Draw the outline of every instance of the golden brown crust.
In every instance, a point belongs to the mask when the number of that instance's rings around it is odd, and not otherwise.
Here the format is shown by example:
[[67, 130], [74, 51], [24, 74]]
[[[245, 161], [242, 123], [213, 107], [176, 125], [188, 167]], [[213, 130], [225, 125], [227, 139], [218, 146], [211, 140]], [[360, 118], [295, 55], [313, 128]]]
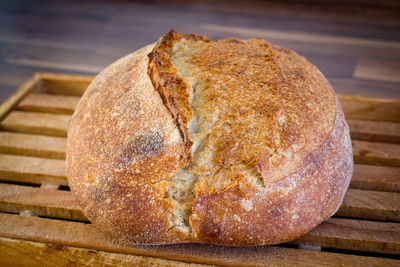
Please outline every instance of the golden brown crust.
[[173, 120], [154, 89], [147, 75], [147, 56], [153, 46], [148, 46], [118, 61], [106, 69], [94, 79], [82, 98], [71, 120], [68, 136], [67, 157], [69, 184], [88, 218], [111, 235], [126, 236], [138, 242], [151, 243], [170, 242], [176, 238], [176, 234], [168, 230], [168, 204], [163, 198], [165, 189], [163, 180], [170, 173], [182, 168], [186, 162], [185, 153], [185, 145]]
[[[350, 136], [341, 108], [330, 85], [316, 67], [292, 51], [272, 45], [260, 39], [243, 40], [229, 39], [214, 42], [205, 37], [171, 31], [157, 42], [117, 61], [96, 77], [81, 100], [72, 118], [68, 135], [67, 158], [69, 182], [85, 213], [92, 222], [111, 235], [140, 243], [161, 243], [194, 242], [235, 245], [263, 245], [291, 240], [305, 233], [334, 213], [339, 206], [350, 181], [353, 166]], [[176, 207], [173, 201], [165, 196], [167, 188], [177, 171], [189, 167], [191, 172], [199, 177], [194, 189], [189, 232], [185, 232], [172, 225], [170, 219]], [[199, 167], [192, 152], [195, 138], [187, 125], [200, 114], [211, 121], [204, 146], [213, 156]], [[190, 91], [193, 87], [172, 62], [177, 43], [182, 46], [186, 41], [198, 44], [179, 68], [189, 69], [191, 77], [206, 88], [194, 109]]]
[[[267, 184], [266, 188], [260, 188], [245, 180], [241, 181], [234, 186], [224, 191], [211, 194], [198, 194], [193, 206], [195, 216], [192, 220], [193, 231], [198, 233], [198, 239], [207, 243], [233, 245], [254, 245], [279, 243], [292, 240], [306, 233], [321, 222], [334, 214], [338, 208], [348, 187], [353, 168], [351, 142], [344, 116], [337, 100], [337, 113], [334, 128], [322, 146], [311, 153], [304, 159], [302, 167], [299, 172], [294, 173], [275, 183]], [[247, 210], [243, 207], [248, 200], [251, 205]]]

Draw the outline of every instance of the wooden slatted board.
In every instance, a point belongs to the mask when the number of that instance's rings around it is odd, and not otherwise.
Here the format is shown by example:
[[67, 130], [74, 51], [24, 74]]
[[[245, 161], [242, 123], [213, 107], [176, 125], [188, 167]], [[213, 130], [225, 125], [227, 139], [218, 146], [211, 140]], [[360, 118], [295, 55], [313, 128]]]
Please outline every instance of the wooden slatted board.
[[34, 265], [50, 264], [129, 265], [136, 264], [141, 265], [182, 266], [199, 264], [232, 266], [253, 265], [367, 265], [400, 266], [400, 100], [339, 96], [351, 130], [353, 142], [355, 169], [351, 184], [342, 205], [336, 214], [304, 236], [292, 242], [273, 246], [251, 247], [232, 247], [192, 244], [152, 246], [141, 246], [118, 242], [101, 233], [87, 221], [69, 190], [65, 170], [65, 147], [68, 121], [80, 97], [92, 78], [85, 76], [46, 74], [37, 74], [14, 93], [0, 108], [0, 264], [11, 265], [15, 264]]

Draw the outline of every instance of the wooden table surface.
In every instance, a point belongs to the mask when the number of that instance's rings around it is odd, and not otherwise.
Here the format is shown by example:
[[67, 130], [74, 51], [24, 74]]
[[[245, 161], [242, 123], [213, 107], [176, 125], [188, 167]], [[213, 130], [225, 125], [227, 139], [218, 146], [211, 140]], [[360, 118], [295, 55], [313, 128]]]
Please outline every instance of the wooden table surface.
[[50, 72], [95, 74], [117, 59], [145, 45], [155, 41], [164, 33], [173, 28], [183, 32], [192, 32], [209, 35], [213, 40], [232, 36], [243, 38], [260, 37], [285, 47], [293, 49], [306, 57], [321, 69], [338, 93], [389, 98], [400, 98], [400, 3], [396, 1], [372, 1], [368, 0], [336, 1], [293, 1], [274, 2], [250, 0], [246, 1], [143, 1], [139, 2], [127, 1], [0, 1], [0, 103], [4, 101], [18, 86], [35, 72]]

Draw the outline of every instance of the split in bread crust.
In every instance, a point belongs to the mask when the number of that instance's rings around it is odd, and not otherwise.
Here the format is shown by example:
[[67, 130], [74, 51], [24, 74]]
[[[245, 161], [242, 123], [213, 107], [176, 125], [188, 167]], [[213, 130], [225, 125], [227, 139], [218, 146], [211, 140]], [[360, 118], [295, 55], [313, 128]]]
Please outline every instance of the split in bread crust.
[[95, 78], [79, 104], [70, 124], [67, 150], [68, 178], [72, 189], [90, 220], [109, 234], [140, 243], [161, 243], [194, 242], [235, 245], [262, 245], [282, 242], [296, 238], [333, 214], [340, 205], [351, 178], [353, 165], [350, 137], [341, 107], [330, 85], [316, 67], [292, 51], [275, 46], [260, 39], [227, 39], [215, 42], [202, 36], [171, 31], [155, 44], [144, 48], [114, 63]]

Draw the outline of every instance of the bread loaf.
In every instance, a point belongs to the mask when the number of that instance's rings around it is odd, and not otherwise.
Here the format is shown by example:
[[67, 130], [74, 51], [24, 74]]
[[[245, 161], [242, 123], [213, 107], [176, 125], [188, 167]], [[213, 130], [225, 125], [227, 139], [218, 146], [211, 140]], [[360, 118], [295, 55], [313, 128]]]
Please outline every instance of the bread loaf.
[[67, 158], [68, 179], [71, 189], [89, 220], [101, 230], [115, 237], [143, 244], [156, 244], [193, 242], [232, 245], [261, 245], [278, 243], [292, 240], [306, 233], [324, 220], [333, 215], [340, 205], [351, 178], [353, 169], [351, 140], [341, 107], [330, 85], [318, 69], [293, 51], [276, 46], [261, 39], [242, 40], [232, 38], [216, 41], [194, 34], [182, 34], [172, 30], [156, 42], [120, 59], [105, 69], [93, 80], [80, 101], [71, 120], [68, 133]]

